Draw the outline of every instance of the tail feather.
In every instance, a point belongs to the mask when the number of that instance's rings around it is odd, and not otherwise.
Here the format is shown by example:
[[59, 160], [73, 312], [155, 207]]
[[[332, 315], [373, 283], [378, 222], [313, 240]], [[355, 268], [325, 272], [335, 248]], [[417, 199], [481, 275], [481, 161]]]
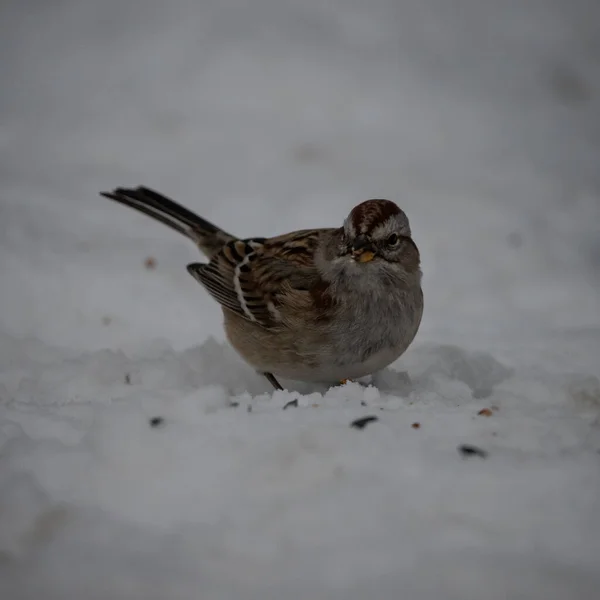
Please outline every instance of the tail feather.
[[100, 195], [135, 209], [161, 222], [189, 238], [210, 258], [215, 254], [228, 242], [237, 238], [226, 232], [172, 200], [148, 188], [141, 186], [136, 188], [117, 188], [110, 192], [100, 192]]

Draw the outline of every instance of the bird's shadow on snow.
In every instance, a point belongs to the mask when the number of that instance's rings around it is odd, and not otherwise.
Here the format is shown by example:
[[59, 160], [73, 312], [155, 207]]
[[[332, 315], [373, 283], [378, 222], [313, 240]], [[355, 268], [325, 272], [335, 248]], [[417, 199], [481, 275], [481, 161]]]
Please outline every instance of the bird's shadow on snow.
[[[489, 353], [468, 351], [456, 346], [428, 344], [416, 347], [392, 366], [359, 381], [365, 387], [372, 386], [378, 389], [381, 394], [405, 398], [413, 394], [439, 387], [440, 382], [454, 381], [458, 383], [464, 395], [474, 399], [483, 399], [491, 396], [496, 386], [512, 376], [513, 370], [499, 362]], [[260, 395], [271, 394], [274, 390], [263, 376], [255, 372], [243, 362], [229, 345], [210, 339], [201, 345], [173, 355], [167, 364], [167, 369], [162, 376], [171, 381], [168, 368], [185, 372], [185, 384], [192, 386], [218, 385], [234, 396], [241, 394]], [[324, 394], [336, 385], [280, 380], [287, 391], [305, 395], [317, 393]], [[140, 366], [142, 371], [150, 366], [143, 361]]]
[[[57, 405], [115, 400], [127, 397], [137, 391], [165, 391], [188, 394], [208, 386], [220, 386], [228, 396], [269, 396], [274, 392], [267, 380], [243, 362], [229, 345], [209, 338], [203, 344], [180, 351], [173, 350], [169, 345], [159, 343], [134, 351], [102, 350], [74, 356], [57, 357], [58, 350], [44, 346], [39, 342], [30, 341], [25, 351], [36, 357], [52, 356], [52, 361], [38, 360], [35, 365], [19, 373], [12, 370], [6, 378], [0, 368], [0, 384], [4, 403], [18, 396], [20, 402], [31, 404]], [[488, 353], [467, 351], [456, 346], [428, 344], [416, 346], [392, 366], [360, 381], [366, 390], [370, 385], [377, 389], [380, 395], [407, 398], [418, 394], [419, 399], [432, 392], [443, 400], [446, 396], [453, 401], [459, 396], [470, 400], [488, 398], [497, 386], [512, 376], [512, 369], [505, 366]], [[325, 394], [332, 386], [282, 380], [284, 387], [296, 395]]]

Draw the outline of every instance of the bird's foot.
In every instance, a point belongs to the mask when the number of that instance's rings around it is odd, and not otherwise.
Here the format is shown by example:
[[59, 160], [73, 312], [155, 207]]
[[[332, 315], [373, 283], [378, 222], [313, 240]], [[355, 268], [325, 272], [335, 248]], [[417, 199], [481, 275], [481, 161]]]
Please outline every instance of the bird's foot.
[[282, 390], [284, 389], [272, 373], [270, 373], [264, 372], [266, 373], [262, 373], [265, 377], [271, 384], [274, 388], [276, 390]]

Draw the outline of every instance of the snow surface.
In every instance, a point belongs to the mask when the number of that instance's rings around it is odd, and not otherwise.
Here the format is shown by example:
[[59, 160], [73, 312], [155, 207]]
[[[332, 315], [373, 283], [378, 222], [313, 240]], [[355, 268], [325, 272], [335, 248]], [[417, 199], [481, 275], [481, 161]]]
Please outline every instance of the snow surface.
[[[227, 599], [588, 600], [600, 597], [600, 56], [598, 3], [584, 0], [408, 0], [256, 1], [129, 0], [30, 2], [11, 0], [0, 8], [0, 491], [0, 597], [10, 599]], [[186, 272], [185, 264], [198, 258], [193, 246], [163, 226], [96, 196], [99, 189], [140, 184], [156, 187], [239, 235], [270, 235], [301, 227], [337, 225], [354, 204], [369, 197], [390, 197], [406, 209], [423, 256], [426, 311], [420, 333], [410, 352], [364, 387], [354, 384], [327, 390], [299, 384], [276, 394], [225, 345], [219, 308]], [[484, 449], [486, 458], [458, 453], [463, 443]], [[359, 431], [351, 421], [372, 414], [380, 418]], [[281, 410], [295, 398], [299, 407]]]

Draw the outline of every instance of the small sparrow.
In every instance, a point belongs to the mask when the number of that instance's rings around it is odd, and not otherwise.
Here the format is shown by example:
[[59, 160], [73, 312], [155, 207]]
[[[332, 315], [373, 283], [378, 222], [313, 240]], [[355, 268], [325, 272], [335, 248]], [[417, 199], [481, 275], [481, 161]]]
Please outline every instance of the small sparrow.
[[191, 239], [208, 258], [208, 263], [193, 263], [186, 266], [189, 272], [222, 307], [226, 337], [243, 359], [278, 389], [283, 389], [275, 376], [299, 381], [331, 383], [360, 378], [383, 369], [403, 354], [415, 337], [421, 321], [423, 306], [419, 249], [412, 239], [408, 218], [394, 202], [381, 199], [368, 200], [354, 207], [340, 228], [305, 229], [270, 238], [237, 238], [171, 200], [148, 188], [116, 188], [101, 195], [149, 215]]

